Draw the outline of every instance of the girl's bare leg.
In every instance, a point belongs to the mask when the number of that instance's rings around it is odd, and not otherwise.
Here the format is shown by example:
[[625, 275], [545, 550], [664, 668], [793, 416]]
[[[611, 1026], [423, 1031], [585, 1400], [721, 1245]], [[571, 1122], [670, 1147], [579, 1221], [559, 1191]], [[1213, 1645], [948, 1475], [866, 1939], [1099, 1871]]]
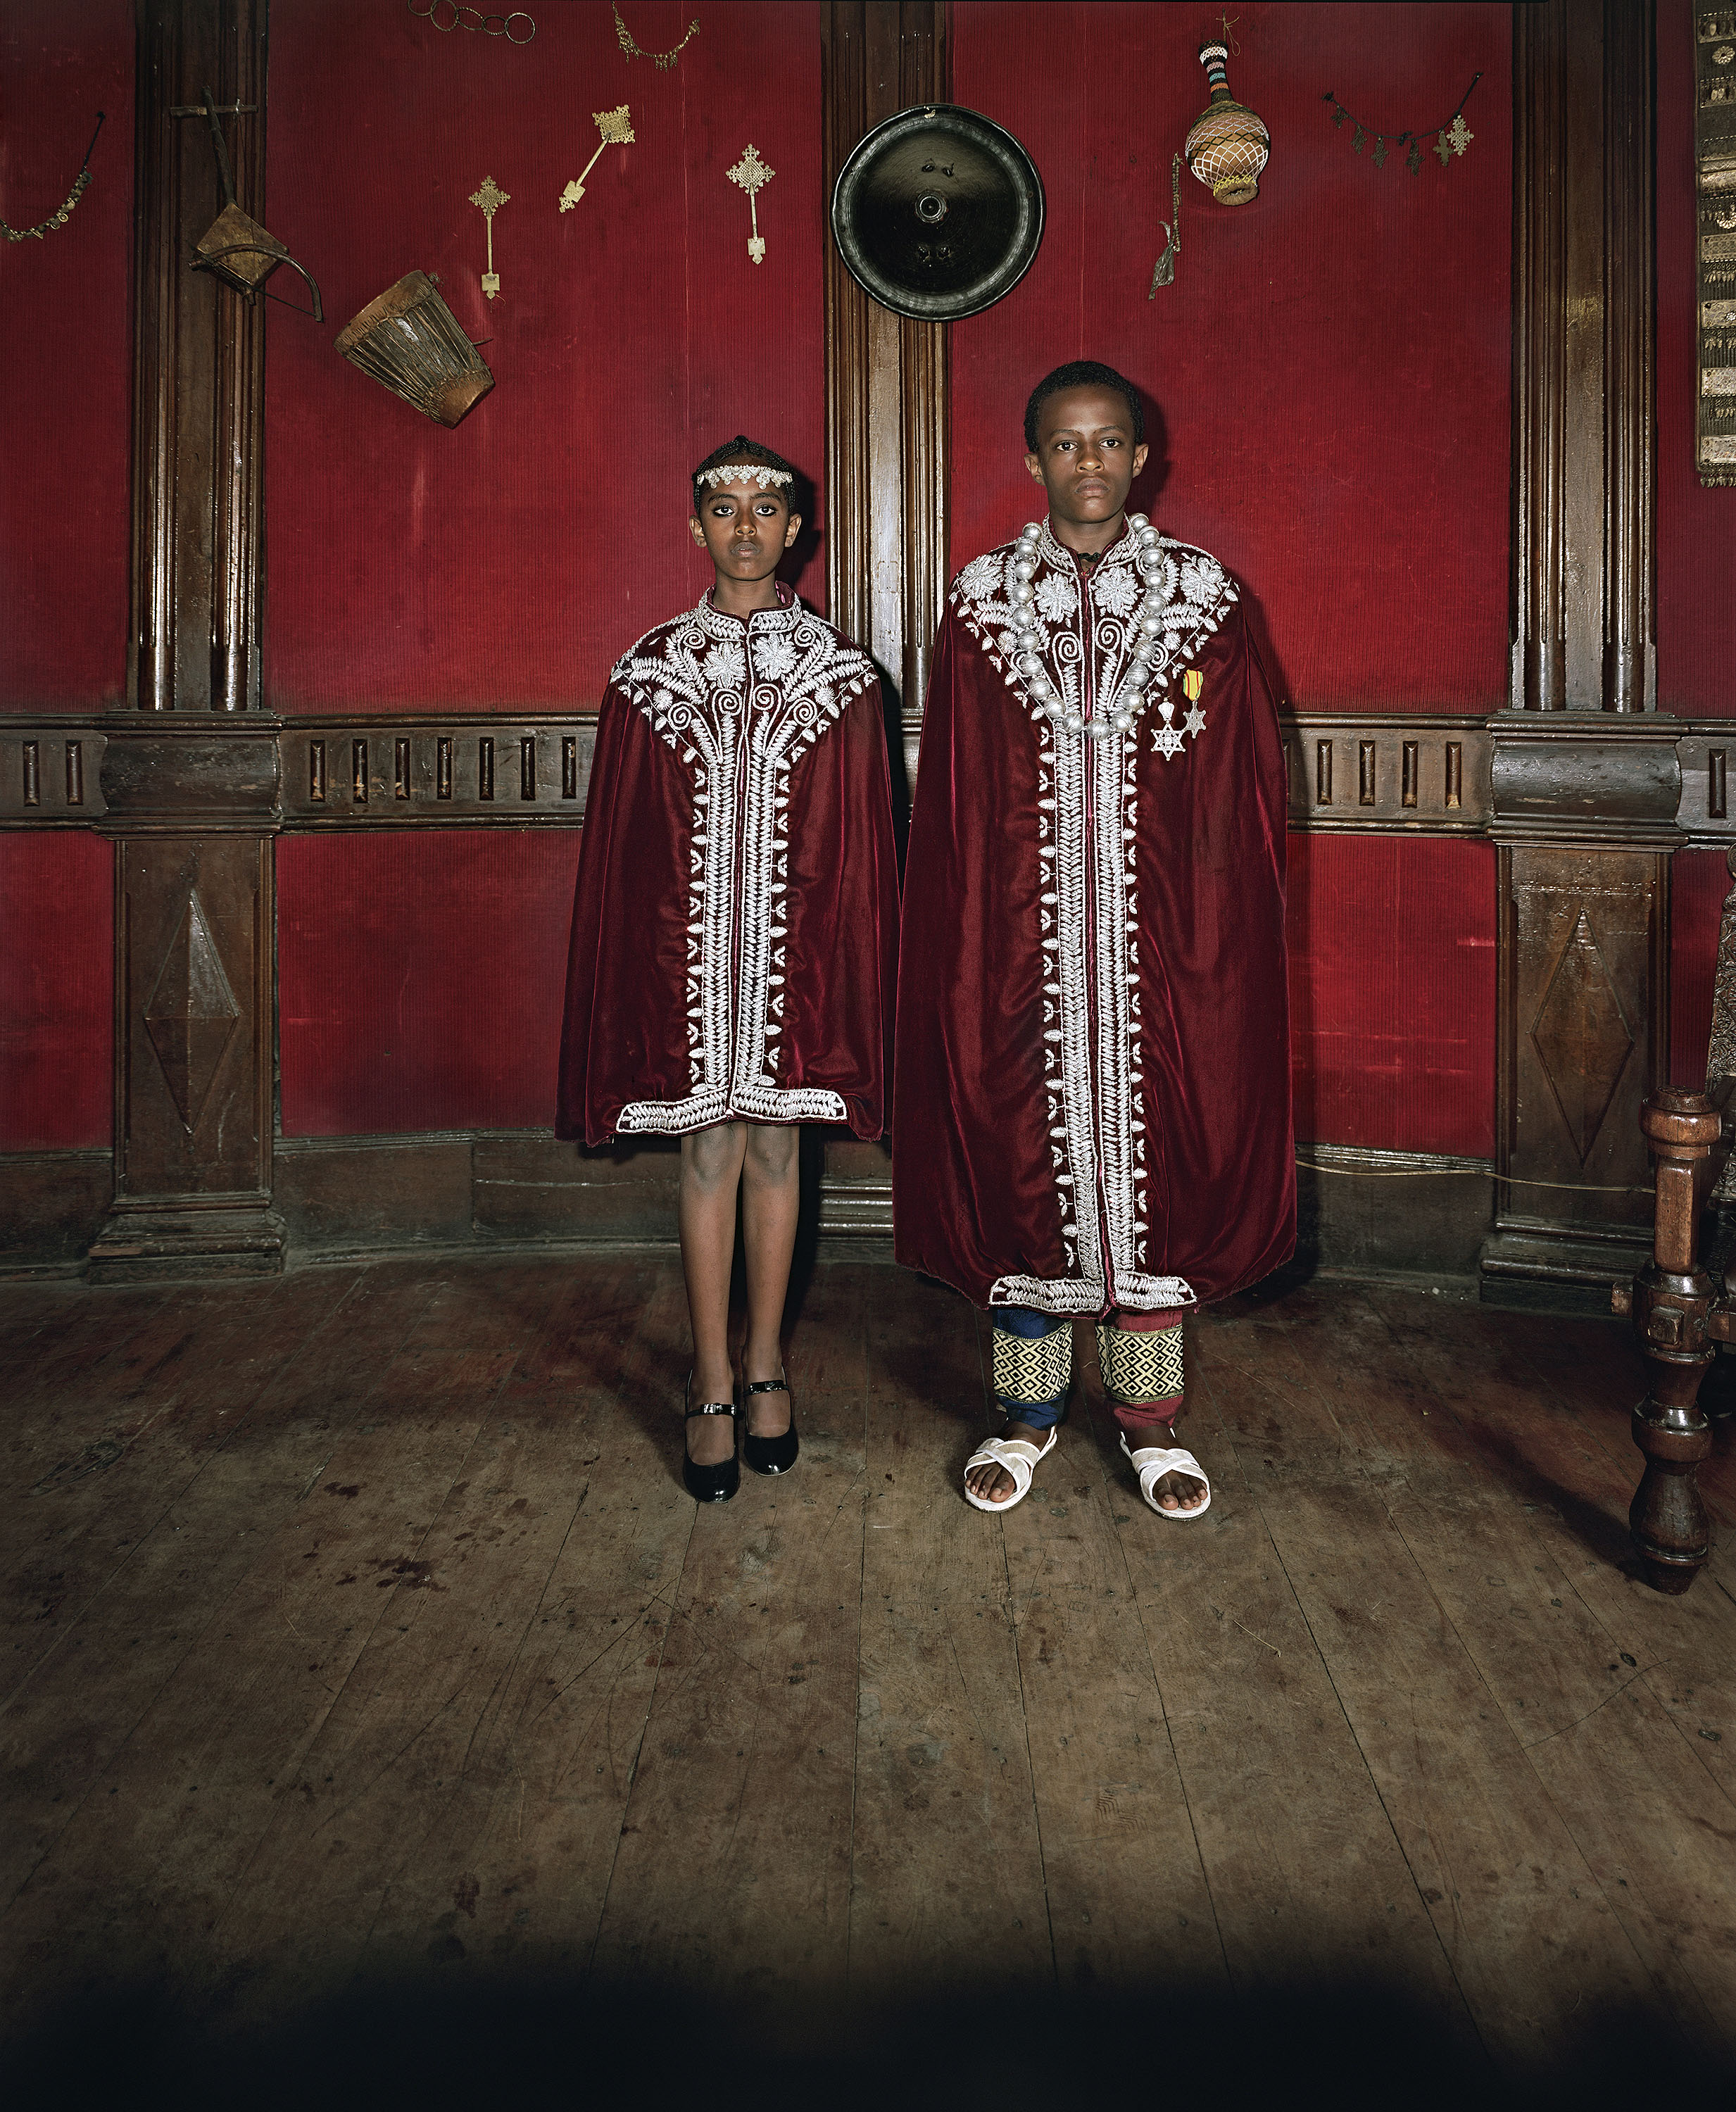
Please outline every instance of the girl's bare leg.
[[[683, 1136], [679, 1191], [679, 1230], [694, 1350], [691, 1402], [727, 1401], [732, 1397], [733, 1377], [727, 1336], [737, 1194], [741, 1181], [749, 1125], [729, 1122]], [[695, 1418], [686, 1424], [689, 1455], [697, 1464], [718, 1464], [731, 1458], [735, 1441], [735, 1427], [727, 1417]]]
[[[781, 1328], [799, 1214], [799, 1128], [795, 1125], [753, 1125], [748, 1127], [742, 1179], [742, 1209], [749, 1319], [742, 1371], [746, 1380], [772, 1380], [783, 1376]], [[790, 1427], [791, 1405], [788, 1393], [780, 1391], [750, 1396], [746, 1404], [747, 1431], [755, 1436], [776, 1437]]]

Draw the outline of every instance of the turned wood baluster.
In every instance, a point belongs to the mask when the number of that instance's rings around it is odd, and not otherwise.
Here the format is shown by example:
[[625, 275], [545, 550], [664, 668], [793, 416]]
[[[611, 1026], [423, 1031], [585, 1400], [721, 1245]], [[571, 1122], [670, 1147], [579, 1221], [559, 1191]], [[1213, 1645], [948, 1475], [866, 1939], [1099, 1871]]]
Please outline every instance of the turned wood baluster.
[[1614, 1300], [1617, 1311], [1629, 1311], [1650, 1368], [1649, 1391], [1633, 1412], [1633, 1436], [1647, 1463], [1630, 1510], [1630, 1528], [1647, 1579], [1656, 1589], [1673, 1594], [1686, 1591], [1710, 1553], [1708, 1519], [1696, 1481], [1697, 1465], [1711, 1450], [1711, 1429], [1697, 1396], [1716, 1351], [1708, 1334], [1723, 1334], [1725, 1315], [1713, 1313], [1715, 1286], [1697, 1256], [1700, 1210], [1722, 1121], [1714, 1101], [1703, 1093], [1668, 1089], [1656, 1093], [1645, 1103], [1640, 1126], [1656, 1158], [1656, 1204], [1653, 1260], [1628, 1289], [1618, 1286]]

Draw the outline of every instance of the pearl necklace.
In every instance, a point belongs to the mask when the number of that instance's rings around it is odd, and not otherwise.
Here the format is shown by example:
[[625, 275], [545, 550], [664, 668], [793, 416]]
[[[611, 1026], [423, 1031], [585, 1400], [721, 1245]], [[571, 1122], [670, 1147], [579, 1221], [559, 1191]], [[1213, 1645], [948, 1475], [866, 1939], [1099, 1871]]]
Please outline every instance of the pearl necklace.
[[1137, 545], [1137, 567], [1146, 585], [1133, 627], [1140, 640], [1105, 717], [1092, 720], [1068, 710], [1044, 663], [1041, 652], [1046, 640], [1035, 622], [1033, 579], [1037, 567], [1040, 523], [1027, 523], [1015, 545], [1012, 569], [1014, 580], [1010, 596], [1015, 625], [1014, 663], [1041, 711], [1055, 725], [1068, 732], [1100, 740], [1128, 730], [1151, 680], [1163, 622], [1164, 562], [1160, 555], [1161, 535], [1144, 515], [1129, 515], [1128, 526]]

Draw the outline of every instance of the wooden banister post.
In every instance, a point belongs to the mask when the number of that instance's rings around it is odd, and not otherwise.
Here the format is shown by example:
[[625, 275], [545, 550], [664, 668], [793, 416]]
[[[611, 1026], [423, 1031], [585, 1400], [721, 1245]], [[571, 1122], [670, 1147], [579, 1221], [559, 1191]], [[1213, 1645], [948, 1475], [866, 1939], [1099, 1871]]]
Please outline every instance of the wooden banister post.
[[1698, 1261], [1699, 1216], [1722, 1118], [1713, 1100], [1705, 1094], [1665, 1088], [1646, 1100], [1640, 1126], [1656, 1164], [1653, 1261], [1635, 1278], [1630, 1299], [1615, 1303], [1628, 1305], [1651, 1373], [1647, 1393], [1633, 1413], [1633, 1436], [1647, 1463], [1630, 1510], [1630, 1530], [1647, 1580], [1659, 1591], [1678, 1594], [1688, 1589], [1710, 1554], [1708, 1519], [1696, 1481], [1697, 1466], [1711, 1450], [1711, 1427], [1697, 1397], [1716, 1350], [1707, 1336], [1715, 1287]]

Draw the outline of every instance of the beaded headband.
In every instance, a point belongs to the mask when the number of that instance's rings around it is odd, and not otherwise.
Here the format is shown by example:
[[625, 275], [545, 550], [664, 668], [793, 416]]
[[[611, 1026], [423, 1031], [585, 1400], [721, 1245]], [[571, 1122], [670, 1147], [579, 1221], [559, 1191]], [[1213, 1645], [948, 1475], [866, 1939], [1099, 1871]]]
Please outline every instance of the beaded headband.
[[754, 482], [763, 491], [772, 485], [783, 485], [793, 482], [792, 472], [759, 464], [744, 463], [722, 465], [698, 472], [695, 480], [714, 488], [726, 481], [738, 480]]

